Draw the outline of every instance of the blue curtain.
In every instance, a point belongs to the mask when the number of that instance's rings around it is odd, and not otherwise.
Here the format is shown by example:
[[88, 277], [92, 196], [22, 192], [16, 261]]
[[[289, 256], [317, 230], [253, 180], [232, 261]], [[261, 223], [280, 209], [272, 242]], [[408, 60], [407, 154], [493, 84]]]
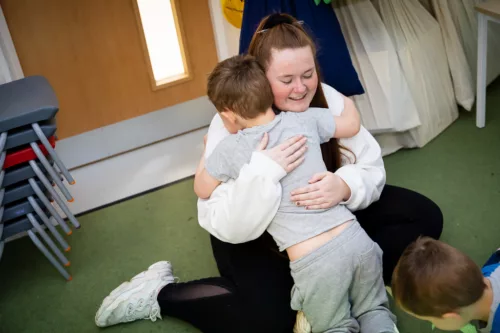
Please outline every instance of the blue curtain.
[[350, 96], [365, 93], [352, 63], [338, 20], [332, 7], [322, 2], [317, 6], [313, 0], [246, 0], [245, 2], [240, 39], [240, 53], [246, 53], [253, 35], [261, 19], [272, 13], [287, 13], [304, 22], [304, 27], [311, 35], [315, 41], [318, 49], [317, 55], [323, 82], [328, 84], [346, 96]]

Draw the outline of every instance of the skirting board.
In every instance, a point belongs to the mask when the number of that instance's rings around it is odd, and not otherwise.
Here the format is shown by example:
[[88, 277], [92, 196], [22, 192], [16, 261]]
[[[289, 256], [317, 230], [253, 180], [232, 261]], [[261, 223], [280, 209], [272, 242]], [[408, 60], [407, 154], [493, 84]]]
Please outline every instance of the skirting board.
[[[207, 132], [207, 127], [132, 151], [89, 165], [76, 169], [71, 172], [76, 181], [75, 185], [67, 186], [74, 198], [74, 202], [67, 204], [73, 214], [81, 214], [165, 185], [193, 175], [194, 174], [203, 150], [203, 137]], [[61, 217], [65, 215], [59, 210]]]
[[68, 169], [72, 170], [76, 168], [100, 161], [156, 143], [201, 128], [208, 126], [216, 112], [216, 110], [207, 97], [203, 96], [177, 105], [97, 129], [75, 136], [63, 139], [57, 142], [56, 150]]

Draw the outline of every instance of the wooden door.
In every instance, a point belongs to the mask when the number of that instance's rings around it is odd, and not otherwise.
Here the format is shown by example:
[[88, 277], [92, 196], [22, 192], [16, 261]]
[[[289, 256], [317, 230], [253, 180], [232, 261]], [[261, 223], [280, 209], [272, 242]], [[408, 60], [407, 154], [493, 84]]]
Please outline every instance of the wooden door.
[[1, 5], [25, 75], [44, 75], [54, 88], [60, 103], [60, 110], [58, 114], [58, 134], [60, 138], [68, 137], [144, 114], [205, 95], [206, 91], [206, 77], [217, 61], [217, 57], [211, 20], [207, 1], [177, 0], [172, 0], [175, 4], [187, 59], [186, 63], [189, 69], [189, 78], [184, 78], [177, 83], [155, 88], [151, 83], [151, 68], [140, 25], [138, 20], [136, 0], [0, 0]]

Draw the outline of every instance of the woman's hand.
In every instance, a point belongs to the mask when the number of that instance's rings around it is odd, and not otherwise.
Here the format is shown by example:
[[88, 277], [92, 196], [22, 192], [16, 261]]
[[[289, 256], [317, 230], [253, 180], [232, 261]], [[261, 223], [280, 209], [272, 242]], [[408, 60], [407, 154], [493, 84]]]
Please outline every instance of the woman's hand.
[[346, 183], [340, 177], [333, 173], [327, 171], [313, 175], [309, 182], [310, 185], [292, 191], [290, 200], [298, 206], [306, 207], [306, 209], [323, 209], [330, 208], [337, 205], [342, 201], [345, 201], [349, 199], [351, 195], [350, 189]]
[[265, 150], [269, 140], [268, 134], [266, 132], [256, 150], [260, 151], [278, 164], [288, 173], [292, 171], [303, 162], [305, 153], [307, 149], [306, 142], [307, 142], [307, 138], [301, 135], [295, 136], [276, 146], [268, 150]]

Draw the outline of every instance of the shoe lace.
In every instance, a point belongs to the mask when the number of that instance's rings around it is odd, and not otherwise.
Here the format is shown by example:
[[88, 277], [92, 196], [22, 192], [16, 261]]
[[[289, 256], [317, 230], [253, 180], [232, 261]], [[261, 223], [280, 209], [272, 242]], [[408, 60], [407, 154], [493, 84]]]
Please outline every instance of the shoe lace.
[[151, 307], [147, 312], [149, 313], [142, 319], [149, 319], [154, 322], [159, 318], [161, 319], [160, 310], [159, 306], [155, 298], [155, 293], [151, 292], [148, 297], [139, 299], [136, 304], [130, 302], [127, 306], [125, 315], [127, 321], [133, 321], [137, 319], [136, 313], [143, 311], [147, 307]]
[[156, 321], [159, 316], [161, 319], [160, 310], [160, 309], [158, 305], [156, 303], [152, 308], [149, 315], [149, 319], [154, 322]]

